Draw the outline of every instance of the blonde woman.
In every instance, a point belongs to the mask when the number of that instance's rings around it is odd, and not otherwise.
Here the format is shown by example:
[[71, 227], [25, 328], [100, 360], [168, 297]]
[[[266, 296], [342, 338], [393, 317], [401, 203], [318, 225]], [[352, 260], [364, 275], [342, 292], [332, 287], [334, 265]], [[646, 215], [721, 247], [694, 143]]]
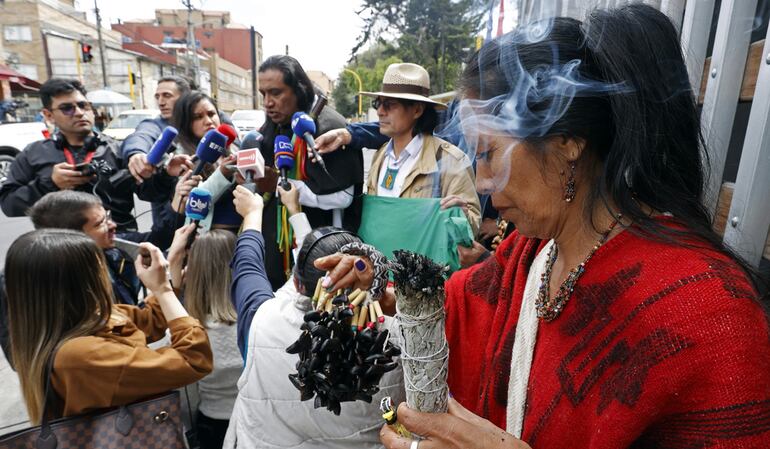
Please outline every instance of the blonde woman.
[[237, 384], [243, 365], [237, 344], [236, 312], [230, 298], [231, 273], [230, 263], [235, 247], [235, 233], [221, 229], [212, 230], [197, 237], [189, 251], [187, 267], [183, 267], [187, 237], [195, 228], [194, 224], [179, 229], [169, 251], [170, 268], [174, 286], [183, 289], [184, 302], [191, 316], [202, 322], [209, 336], [214, 357], [214, 370], [198, 382], [200, 400], [196, 422], [198, 439], [202, 449], [221, 448], [238, 391]]
[[[173, 292], [166, 275], [167, 262], [158, 248], [143, 242], [140, 247], [151, 255], [149, 267], [139, 257], [135, 263], [137, 274], [151, 293], [144, 308], [113, 304], [111, 285], [103, 253], [94, 241], [81, 232], [56, 229], [42, 229], [24, 234], [11, 245], [7, 254], [5, 268], [12, 353], [31, 423], [41, 422], [49, 359], [53, 358], [51, 384], [55, 393], [63, 401], [63, 410], [54, 412], [54, 417], [76, 415], [94, 410], [126, 404], [195, 382], [212, 370], [212, 355], [206, 332], [195, 318], [190, 317]], [[147, 343], [163, 338], [168, 327], [171, 334], [172, 346], [156, 350], [148, 348]]]

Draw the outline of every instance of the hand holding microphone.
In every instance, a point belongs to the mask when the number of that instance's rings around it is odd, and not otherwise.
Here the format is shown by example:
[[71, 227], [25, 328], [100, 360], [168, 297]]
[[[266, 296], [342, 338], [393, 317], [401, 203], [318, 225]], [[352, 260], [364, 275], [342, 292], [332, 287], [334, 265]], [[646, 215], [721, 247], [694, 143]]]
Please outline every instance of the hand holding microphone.
[[306, 141], [308, 148], [313, 155], [313, 160], [318, 163], [327, 175], [331, 176], [328, 172], [323, 159], [319, 153], [318, 153], [313, 135], [316, 131], [316, 126], [314, 120], [307, 114], [303, 112], [296, 112], [292, 117], [291, 125], [294, 134]]
[[265, 173], [265, 163], [259, 148], [263, 137], [259, 132], [253, 131], [245, 135], [241, 145], [241, 149], [237, 154], [237, 167], [238, 171], [245, 181], [243, 186], [253, 193], [257, 192], [254, 180], [263, 178]]
[[243, 186], [237, 186], [233, 193], [234, 198], [233, 202], [237, 212], [243, 217], [242, 230], [256, 230], [261, 232], [264, 203], [261, 195], [256, 195]]
[[288, 137], [281, 135], [277, 135], [274, 141], [274, 161], [275, 167], [280, 171], [280, 179], [279, 184], [283, 189], [287, 191], [291, 189], [291, 185], [288, 181], [288, 173], [294, 166], [294, 156], [292, 144]]
[[206, 163], [215, 163], [219, 158], [225, 154], [227, 143], [227, 137], [223, 134], [213, 129], [208, 131], [200, 141], [196, 150], [196, 157], [198, 158], [198, 162], [193, 171], [193, 176], [201, 174], [204, 168]]
[[138, 184], [143, 183], [144, 179], [150, 177], [154, 172], [156, 167], [160, 167], [163, 163], [166, 155], [171, 149], [174, 140], [178, 134], [177, 129], [171, 126], [167, 126], [155, 142], [150, 150], [147, 154], [138, 153], [131, 156], [128, 165], [128, 169], [120, 170], [110, 177], [110, 183], [114, 186], [119, 186], [124, 182], [133, 176]]
[[[196, 187], [191, 191], [186, 205], [185, 212], [186, 217], [197, 227], [201, 221], [205, 220], [209, 213], [212, 201], [212, 194], [206, 189], [200, 187]], [[190, 248], [197, 233], [193, 232], [187, 240], [186, 249]]]
[[[292, 188], [288, 190], [284, 190], [279, 184], [277, 188], [278, 195], [282, 204], [284, 204], [288, 211], [290, 216], [292, 216], [300, 212], [300, 208], [299, 197], [300, 193], [298, 188]], [[291, 183], [288, 184], [291, 186]]]

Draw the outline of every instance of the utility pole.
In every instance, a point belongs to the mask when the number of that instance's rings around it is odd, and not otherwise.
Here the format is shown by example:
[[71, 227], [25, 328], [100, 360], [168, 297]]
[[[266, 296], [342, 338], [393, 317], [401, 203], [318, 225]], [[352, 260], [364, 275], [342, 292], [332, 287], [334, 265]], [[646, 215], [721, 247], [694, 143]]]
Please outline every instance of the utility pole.
[[199, 62], [192, 18], [192, 10], [193, 12], [192, 0], [182, 0], [183, 5], [187, 8], [188, 12], [187, 23], [187, 47], [190, 59], [190, 63], [189, 67], [191, 77], [194, 81], [197, 87], [200, 88], [200, 82], [199, 75], [200, 71]]
[[256, 42], [256, 32], [253, 26], [251, 26], [250, 29], [251, 63], [251, 73], [252, 95], [252, 105], [253, 109], [258, 109], [257, 84], [257, 65]]
[[97, 30], [98, 42], [100, 53], [101, 70], [102, 70], [103, 85], [104, 89], [109, 87], [108, 78], [106, 68], [106, 55], [104, 43], [102, 36], [102, 32], [100, 11], [98, 7], [97, 0], [94, 0], [94, 9], [97, 25]]

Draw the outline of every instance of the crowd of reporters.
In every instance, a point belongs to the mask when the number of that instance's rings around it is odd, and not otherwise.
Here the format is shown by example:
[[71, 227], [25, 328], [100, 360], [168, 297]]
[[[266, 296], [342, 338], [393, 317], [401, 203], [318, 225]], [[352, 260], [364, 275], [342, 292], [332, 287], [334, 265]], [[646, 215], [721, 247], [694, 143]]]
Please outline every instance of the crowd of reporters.
[[[324, 102], [295, 58], [274, 55], [261, 65], [259, 77], [268, 119], [262, 129], [239, 140], [215, 101], [180, 76], [160, 78], [155, 94], [161, 115], [142, 122], [121, 144], [95, 130], [93, 110], [79, 81], [55, 78], [42, 85], [43, 115], [57, 130], [53, 137], [31, 145], [17, 158], [0, 190], [0, 203], [6, 216], [30, 216], [36, 230], [16, 239], [8, 253], [2, 299], [2, 345], [7, 358], [19, 375], [31, 422], [40, 423], [49, 362], [51, 384], [62, 405], [56, 416], [69, 416], [132, 402], [162, 391], [197, 382], [200, 399], [195, 419], [200, 447], [221, 447], [233, 413], [227, 445], [234, 447], [238, 440], [260, 447], [268, 441], [343, 447], [377, 446], [380, 414], [362, 405], [345, 410], [346, 420], [315, 416], [312, 403], [303, 403], [283, 384], [294, 363], [283, 349], [298, 337], [302, 314], [310, 308], [308, 297], [323, 274], [312, 265], [316, 258], [335, 253], [345, 242], [356, 241], [365, 184], [362, 149], [317, 153], [313, 137], [346, 128], [345, 120]], [[431, 118], [418, 129], [412, 119], [398, 131], [410, 141], [412, 127], [418, 130], [417, 144], [430, 138], [436, 119], [432, 101], [424, 99]], [[139, 233], [134, 215], [134, 195], [152, 204], [152, 231]], [[464, 196], [470, 199], [472, 224], [477, 229], [478, 206], [469, 163], [460, 172]], [[396, 398], [404, 398], [400, 369], [387, 377], [383, 391]], [[468, 159], [459, 149], [437, 142], [427, 160], [442, 160], [436, 149], [451, 150], [445, 164]], [[451, 187], [422, 188], [421, 196], [453, 197]], [[277, 433], [264, 426], [281, 424], [269, 410], [278, 410], [291, 421]], [[171, 342], [153, 350], [146, 345], [163, 338], [168, 328]], [[455, 181], [442, 172], [439, 184], [448, 187]], [[30, 255], [46, 261], [31, 265]], [[253, 401], [270, 403], [270, 407], [256, 407]], [[386, 143], [388, 138], [376, 132], [376, 138]], [[88, 380], [98, 372], [99, 383]]]
[[[394, 447], [483, 447], [530, 448], [518, 437], [534, 438], [529, 407], [562, 408], [548, 426], [566, 434], [584, 430], [569, 418], [579, 416], [610, 436], [580, 438], [576, 447], [634, 447], [645, 439], [660, 441], [653, 426], [670, 424], [668, 405], [686, 397], [683, 412], [744, 409], [767, 415], [767, 340], [754, 299], [758, 297], [739, 260], [716, 242], [704, 217], [676, 208], [687, 202], [696, 210], [701, 197], [666, 196], [663, 209], [639, 209], [654, 189], [630, 191], [629, 179], [670, 187], [676, 180], [699, 185], [700, 165], [682, 166], [694, 176], [632, 175], [655, 148], [628, 144], [638, 155], [634, 166], [622, 157], [624, 185], [603, 186], [600, 174], [620, 150], [612, 138], [596, 138], [616, 113], [618, 135], [630, 132], [624, 124], [658, 103], [640, 94], [637, 108], [622, 109], [616, 102], [637, 101], [635, 95], [580, 98], [566, 107], [565, 118], [528, 143], [539, 151], [534, 157], [510, 128], [530, 122], [509, 117], [521, 110], [480, 103], [516, 96], [516, 79], [498, 54], [522, 52], [527, 70], [536, 72], [551, 61], [553, 48], [573, 49], [577, 58], [594, 58], [580, 70], [624, 60], [634, 51], [604, 54], [599, 50], [621, 39], [618, 29], [655, 30], [654, 39], [679, 67], [684, 67], [672, 26], [658, 10], [638, 5], [591, 17], [616, 35], [588, 49], [578, 22], [562, 18], [541, 45], [512, 33], [486, 44], [463, 72], [464, 94], [480, 102], [468, 115], [485, 113], [505, 130], [469, 129], [488, 141], [476, 158], [469, 158], [460, 132], [436, 134], [440, 121], [456, 120], [458, 113], [431, 99], [429, 73], [418, 64], [400, 63], [387, 67], [380, 91], [361, 93], [372, 97], [380, 122], [348, 125], [313, 86], [298, 61], [288, 56], [270, 56], [258, 69], [267, 118], [264, 127], [239, 139], [214, 100], [181, 77], [162, 77], [155, 92], [161, 116], [143, 122], [121, 145], [93, 130], [93, 110], [77, 80], [51, 79], [42, 86], [43, 115], [59, 129], [53, 138], [34, 143], [17, 158], [0, 190], [0, 205], [7, 216], [29, 215], [36, 229], [12, 243], [5, 266], [0, 338], [6, 356], [18, 374], [31, 423], [40, 424], [44, 411], [66, 417], [122, 405], [197, 382], [200, 400], [194, 420], [200, 447]], [[521, 410], [513, 410], [512, 352], [524, 351], [511, 310], [553, 288], [533, 266], [552, 269], [559, 253], [544, 250], [558, 239], [554, 229], [582, 236], [594, 248], [570, 276], [576, 284], [587, 262], [605, 241], [631, 249], [618, 258], [628, 265], [622, 286], [610, 287], [619, 307], [633, 306], [643, 295], [633, 290], [640, 271], [648, 278], [654, 244], [683, 255], [682, 277], [710, 289], [696, 298], [671, 291], [660, 296], [686, 302], [708, 299], [698, 310], [706, 315], [729, 301], [747, 334], [725, 333], [737, 354], [757, 346], [757, 357], [732, 360], [735, 370], [759, 381], [727, 394], [721, 384], [735, 373], [717, 366], [711, 330], [688, 319], [663, 321], [692, 338], [709, 372], [675, 359], [679, 375], [661, 376], [629, 393], [607, 365], [636, 360], [625, 340], [605, 359], [587, 356], [583, 367], [618, 391], [565, 399], [561, 390], [549, 406], [542, 397], [560, 382], [537, 382], [557, 371], [542, 366], [559, 362], [549, 353], [523, 369], [522, 379], [534, 378], [531, 391], [525, 381]], [[429, 439], [409, 439], [384, 424], [375, 404], [385, 396], [402, 403], [407, 387], [400, 367], [384, 375], [372, 403], [346, 403], [336, 416], [303, 399], [287, 376], [297, 367], [297, 357], [285, 351], [298, 338], [315, 289], [370, 288], [373, 268], [367, 257], [338, 254], [343, 245], [363, 243], [358, 233], [366, 227], [400, 247], [420, 233], [424, 251], [469, 267], [447, 281], [447, 324], [449, 383], [458, 400], [449, 399], [448, 414], [422, 414], [403, 406], [397, 410], [404, 425]], [[589, 328], [596, 308], [612, 306], [593, 285], [574, 291], [570, 322], [538, 331], [534, 305], [530, 311], [535, 334], [553, 353], [569, 350], [569, 339]], [[670, 217], [678, 209], [677, 233], [709, 242], [710, 264], [738, 274], [726, 280], [719, 271], [700, 278], [692, 274], [700, 260], [691, 246], [654, 238]], [[521, 228], [492, 258], [484, 244], [510, 233], [476, 190], [495, 194]], [[139, 233], [133, 212], [134, 195], [152, 203], [152, 231]], [[768, 439], [766, 420], [744, 434], [714, 433], [719, 441], [744, 438], [745, 447]], [[666, 135], [671, 161], [698, 156], [699, 146], [676, 142], [671, 129]], [[667, 382], [703, 376], [712, 376], [696, 386], [710, 394], [667, 389]], [[680, 310], [661, 301], [634, 310], [666, 317]], [[688, 92], [666, 95], [688, 117], [694, 114]], [[378, 228], [366, 211], [376, 208], [398, 225]], [[635, 365], [646, 374], [665, 358], [655, 353]], [[597, 252], [590, 275], [617, 267]], [[641, 115], [663, 127], [674, 123], [667, 113]], [[656, 84], [623, 74], [642, 94]], [[45, 408], [48, 385], [59, 399], [57, 411]], [[383, 301], [386, 316], [396, 312], [392, 288]], [[366, 179], [363, 148], [376, 149]], [[655, 345], [670, 333], [655, 327], [649, 336]], [[686, 337], [662, 345], [689, 350]], [[654, 237], [628, 233], [615, 236], [636, 226]], [[396, 327], [389, 315], [379, 322], [384, 330]], [[555, 433], [544, 447], [564, 447]], [[605, 234], [596, 234], [596, 217], [608, 226]], [[697, 136], [696, 125], [677, 128]], [[608, 201], [632, 194], [634, 201]], [[604, 324], [614, 318], [602, 308]], [[418, 226], [406, 224], [418, 213]], [[665, 399], [654, 403], [649, 391]], [[593, 345], [593, 335], [578, 345]], [[638, 398], [649, 401], [634, 410]], [[660, 282], [641, 279], [640, 286]]]

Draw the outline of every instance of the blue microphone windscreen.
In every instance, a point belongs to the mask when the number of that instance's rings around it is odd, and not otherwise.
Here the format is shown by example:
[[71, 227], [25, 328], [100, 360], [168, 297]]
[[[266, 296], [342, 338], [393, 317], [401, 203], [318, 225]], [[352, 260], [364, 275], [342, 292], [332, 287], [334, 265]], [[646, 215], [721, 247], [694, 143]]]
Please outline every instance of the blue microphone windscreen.
[[167, 126], [163, 131], [161, 135], [153, 145], [147, 156], [148, 163], [152, 165], [158, 165], [162, 160], [164, 155], [167, 153], [178, 133], [177, 129], [171, 126]]
[[241, 145], [241, 149], [248, 149], [259, 148], [261, 143], [263, 139], [263, 135], [257, 131], [251, 131], [246, 134], [242, 140]]
[[192, 220], [196, 220], [201, 221], [205, 219], [209, 213], [212, 200], [212, 195], [206, 188], [196, 187], [190, 193], [185, 210], [185, 215]]
[[316, 130], [316, 125], [313, 119], [307, 114], [303, 112], [296, 112], [292, 117], [291, 125], [293, 132], [299, 136], [304, 136], [305, 133], [315, 134]]
[[294, 164], [294, 159], [293, 148], [290, 140], [287, 136], [279, 135], [275, 137], [274, 145], [275, 167], [279, 169], [284, 168], [289, 170], [293, 168]]
[[225, 149], [227, 142], [227, 138], [224, 134], [212, 129], [202, 138], [196, 150], [196, 155], [201, 160], [208, 163], [213, 163], [217, 161], [217, 159], [225, 154]]

